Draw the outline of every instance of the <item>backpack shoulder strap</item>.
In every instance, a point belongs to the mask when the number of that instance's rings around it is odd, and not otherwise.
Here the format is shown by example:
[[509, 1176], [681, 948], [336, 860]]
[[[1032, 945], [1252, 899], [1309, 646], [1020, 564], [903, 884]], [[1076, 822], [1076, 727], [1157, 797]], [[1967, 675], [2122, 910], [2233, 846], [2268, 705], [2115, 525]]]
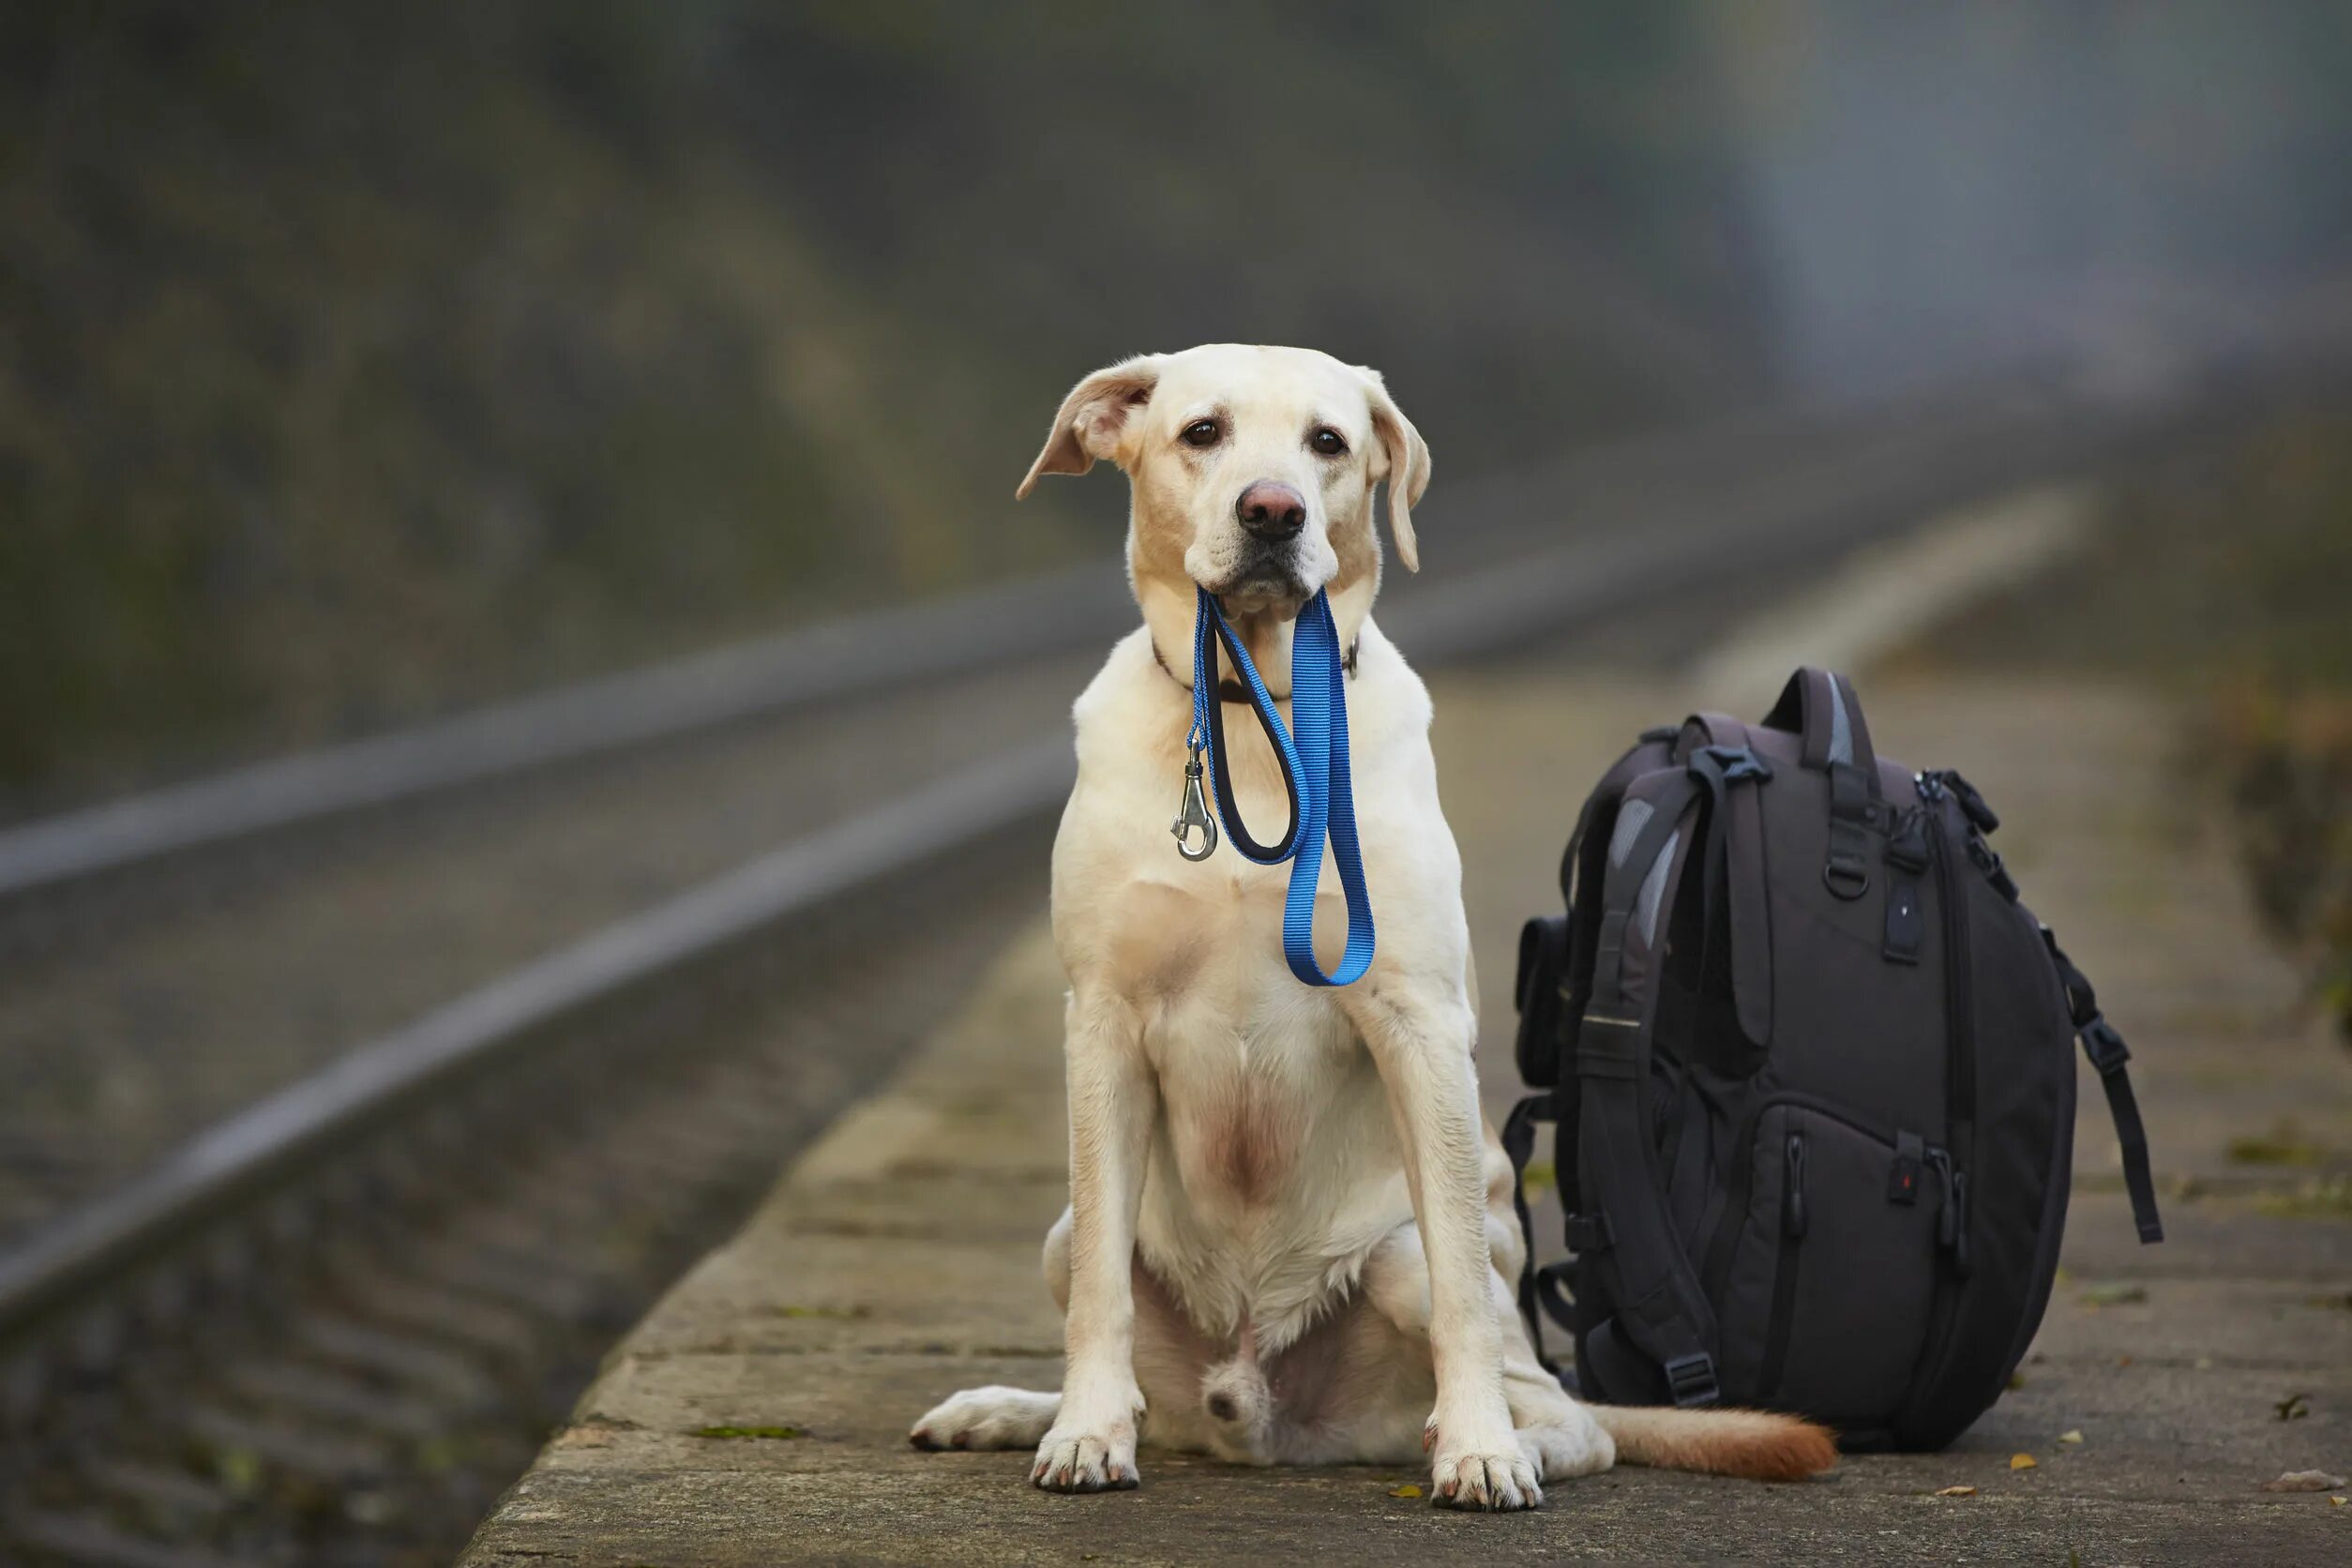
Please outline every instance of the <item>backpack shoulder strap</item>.
[[1770, 1044], [1773, 999], [1769, 901], [1763, 821], [1758, 791], [1728, 791], [1733, 783], [1769, 780], [1772, 769], [1752, 750], [1750, 726], [1718, 713], [1700, 713], [1686, 720], [1675, 747], [1675, 760], [1692, 768], [1711, 792], [1709, 838], [1704, 865], [1708, 903], [1703, 970], [1715, 940], [1715, 911], [1723, 909], [1736, 1017], [1743, 1035], [1759, 1049]]
[[1523, 1246], [1520, 1274], [1516, 1284], [1516, 1298], [1539, 1364], [1564, 1382], [1569, 1381], [1562, 1369], [1545, 1350], [1544, 1322], [1546, 1315], [1573, 1333], [1572, 1316], [1555, 1290], [1547, 1294], [1543, 1288], [1547, 1274], [1556, 1278], [1560, 1266], [1542, 1267], [1537, 1264], [1533, 1218], [1526, 1190], [1526, 1177], [1540, 1124], [1558, 1121], [1560, 1113], [1555, 1093], [1545, 1090], [1521, 1098], [1509, 1114], [1499, 1137], [1513, 1168], [1513, 1201]]
[[1560, 881], [1563, 897], [1572, 909], [1576, 901], [1578, 861], [1597, 811], [1614, 805], [1633, 778], [1672, 762], [1671, 749], [1680, 731], [1677, 726], [1660, 726], [1642, 731], [1632, 746], [1623, 751], [1584, 799], [1563, 854]]
[[2138, 1235], [2143, 1244], [2161, 1243], [2164, 1237], [2154, 1189], [2147, 1134], [2125, 1067], [2131, 1054], [2118, 1033], [2103, 1018], [2092, 985], [2058, 945], [2050, 927], [2042, 923], [2040, 930], [2065, 991], [2072, 1024], [2102, 1082], [2121, 1151], [2126, 1184]]
[[1678, 1244], [1651, 1147], [1647, 1098], [1657, 990], [1655, 934], [1668, 921], [1680, 858], [1688, 852], [1705, 786], [1683, 771], [1652, 789], [1639, 789], [1628, 799], [1647, 806], [1647, 815], [1633, 819], [1621, 808], [1606, 878], [1593, 988], [1577, 1036], [1576, 1065], [1580, 1085], [1579, 1152], [1585, 1202], [1598, 1221], [1621, 1333], [1660, 1368], [1676, 1405], [1711, 1404], [1720, 1398], [1713, 1317], [1690, 1260]]

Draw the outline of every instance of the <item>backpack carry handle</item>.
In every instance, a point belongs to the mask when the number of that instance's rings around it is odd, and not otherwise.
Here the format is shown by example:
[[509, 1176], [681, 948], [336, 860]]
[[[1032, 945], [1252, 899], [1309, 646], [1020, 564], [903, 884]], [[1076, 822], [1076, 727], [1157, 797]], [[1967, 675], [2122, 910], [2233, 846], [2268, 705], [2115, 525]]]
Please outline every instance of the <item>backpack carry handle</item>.
[[1870, 832], [1886, 828], [1890, 814], [1883, 802], [1876, 758], [1860, 705], [1845, 677], [1817, 667], [1802, 667], [1793, 674], [1764, 721], [1766, 727], [1801, 735], [1802, 766], [1829, 774], [1830, 819], [1822, 881], [1836, 897], [1849, 901], [1860, 898], [1870, 887]]
[[1851, 764], [1868, 777], [1873, 794], [1877, 793], [1877, 765], [1867, 726], [1849, 681], [1836, 672], [1814, 667], [1802, 667], [1793, 673], [1763, 722], [1764, 726], [1802, 736], [1802, 763], [1809, 769], [1827, 770], [1837, 764]]

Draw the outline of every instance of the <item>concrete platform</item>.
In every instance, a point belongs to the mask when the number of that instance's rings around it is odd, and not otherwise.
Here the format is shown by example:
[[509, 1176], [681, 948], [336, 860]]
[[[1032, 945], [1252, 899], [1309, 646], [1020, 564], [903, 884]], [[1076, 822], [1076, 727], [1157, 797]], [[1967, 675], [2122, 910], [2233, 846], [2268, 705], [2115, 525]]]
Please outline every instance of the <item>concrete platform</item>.
[[[959, 1018], [889, 1088], [835, 1126], [735, 1241], [705, 1259], [622, 1346], [576, 1414], [484, 1526], [463, 1560], [468, 1565], [1033, 1562], [1708, 1560], [2160, 1562], [2352, 1560], [2352, 1504], [2258, 1488], [2284, 1470], [2352, 1471], [2352, 1056], [2309, 1020], [2293, 971], [2264, 947], [2224, 841], [2171, 765], [2171, 717], [2140, 694], [2062, 683], [2033, 690], [1919, 679], [1863, 686], [1880, 751], [1919, 763], [1960, 763], [2011, 822], [1998, 844], [2129, 1035], [2166, 1192], [2167, 1244], [2142, 1250], [2132, 1238], [2103, 1104], [2088, 1073], [2065, 1273], [2019, 1385], [1948, 1454], [1848, 1459], [1832, 1479], [1781, 1488], [1631, 1470], [1551, 1487], [1541, 1514], [1455, 1516], [1396, 1490], [1428, 1482], [1413, 1470], [1252, 1471], [1144, 1448], [1138, 1493], [1050, 1497], [1026, 1485], [1027, 1455], [916, 1454], [904, 1441], [911, 1420], [948, 1392], [990, 1380], [1047, 1388], [1059, 1382], [1060, 1324], [1036, 1271], [1038, 1240], [1064, 1201], [1058, 971], [1040, 926], [1019, 935]], [[1488, 1038], [1481, 1049], [1489, 1105], [1511, 1099], [1509, 970], [1518, 919], [1557, 900], [1555, 854], [1583, 788], [1634, 730], [1684, 711], [1689, 693], [1561, 673], [1498, 670], [1437, 682], [1441, 779], [1464, 852]], [[2230, 1147], [2248, 1138], [2299, 1164], [2247, 1164]]]

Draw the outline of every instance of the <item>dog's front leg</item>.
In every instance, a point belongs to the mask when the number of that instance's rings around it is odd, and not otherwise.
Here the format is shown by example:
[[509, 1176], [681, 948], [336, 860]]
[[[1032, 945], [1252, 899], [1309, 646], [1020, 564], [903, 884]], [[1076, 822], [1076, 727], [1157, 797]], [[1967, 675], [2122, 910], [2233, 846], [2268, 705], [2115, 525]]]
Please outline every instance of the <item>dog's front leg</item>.
[[1409, 985], [1375, 983], [1349, 1000], [1349, 1010], [1379, 1065], [1397, 1125], [1430, 1283], [1430, 1338], [1438, 1393], [1426, 1438], [1435, 1450], [1432, 1484], [1438, 1501], [1487, 1510], [1530, 1508], [1542, 1501], [1538, 1478], [1516, 1438], [1504, 1392], [1501, 1328], [1489, 1280], [1493, 1265], [1485, 1226], [1485, 1199], [1475, 1078], [1470, 1054], [1475, 1024], [1465, 999], [1416, 995]]
[[1135, 1447], [1144, 1403], [1134, 1374], [1132, 1258], [1148, 1141], [1156, 1109], [1156, 1083], [1142, 1052], [1140, 1025], [1123, 999], [1074, 988], [1067, 1012], [1065, 1057], [1070, 1128], [1071, 1223], [1063, 1394], [1057, 1420], [1041, 1441], [1031, 1480], [1049, 1490], [1082, 1491], [1134, 1487], [1139, 1481]]

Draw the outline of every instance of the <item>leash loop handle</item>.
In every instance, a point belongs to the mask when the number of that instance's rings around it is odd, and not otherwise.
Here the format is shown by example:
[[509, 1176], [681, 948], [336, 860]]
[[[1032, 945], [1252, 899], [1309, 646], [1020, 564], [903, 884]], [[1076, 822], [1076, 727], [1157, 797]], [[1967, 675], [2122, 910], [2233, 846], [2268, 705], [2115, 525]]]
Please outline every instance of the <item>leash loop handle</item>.
[[[1210, 593], [1199, 589], [1193, 690], [1195, 709], [1184, 809], [1189, 812], [1198, 784], [1195, 772], [1203, 741], [1212, 754], [1217, 811], [1236, 850], [1257, 864], [1291, 863], [1283, 926], [1285, 957], [1295, 977], [1313, 987], [1350, 985], [1367, 971], [1377, 946], [1374, 921], [1364, 873], [1352, 793], [1342, 660], [1337, 631], [1326, 594], [1319, 592], [1303, 608], [1292, 631], [1292, 724], [1286, 727], [1262, 680]], [[1280, 757], [1293, 817], [1282, 845], [1270, 849], [1248, 838], [1229, 787], [1210, 641], [1213, 629], [1243, 680], [1257, 717]], [[1349, 916], [1347, 942], [1337, 970], [1325, 975], [1312, 949], [1315, 897], [1327, 837], [1338, 873]], [[1179, 841], [1186, 859], [1203, 859], [1214, 847], [1214, 831], [1199, 856]]]
[[[1300, 807], [1308, 788], [1305, 767], [1268, 689], [1211, 595], [1198, 589], [1194, 696], [1195, 723], [1187, 744], [1196, 761], [1204, 746], [1212, 757], [1211, 781], [1226, 837], [1244, 857], [1262, 866], [1292, 861], [1303, 847], [1306, 824]], [[1214, 656], [1210, 641], [1213, 631], [1242, 678], [1256, 719], [1277, 754], [1288, 799], [1289, 818], [1282, 838], [1274, 845], [1261, 844], [1250, 836], [1232, 792]], [[1294, 682], [1300, 654], [1294, 635]]]

